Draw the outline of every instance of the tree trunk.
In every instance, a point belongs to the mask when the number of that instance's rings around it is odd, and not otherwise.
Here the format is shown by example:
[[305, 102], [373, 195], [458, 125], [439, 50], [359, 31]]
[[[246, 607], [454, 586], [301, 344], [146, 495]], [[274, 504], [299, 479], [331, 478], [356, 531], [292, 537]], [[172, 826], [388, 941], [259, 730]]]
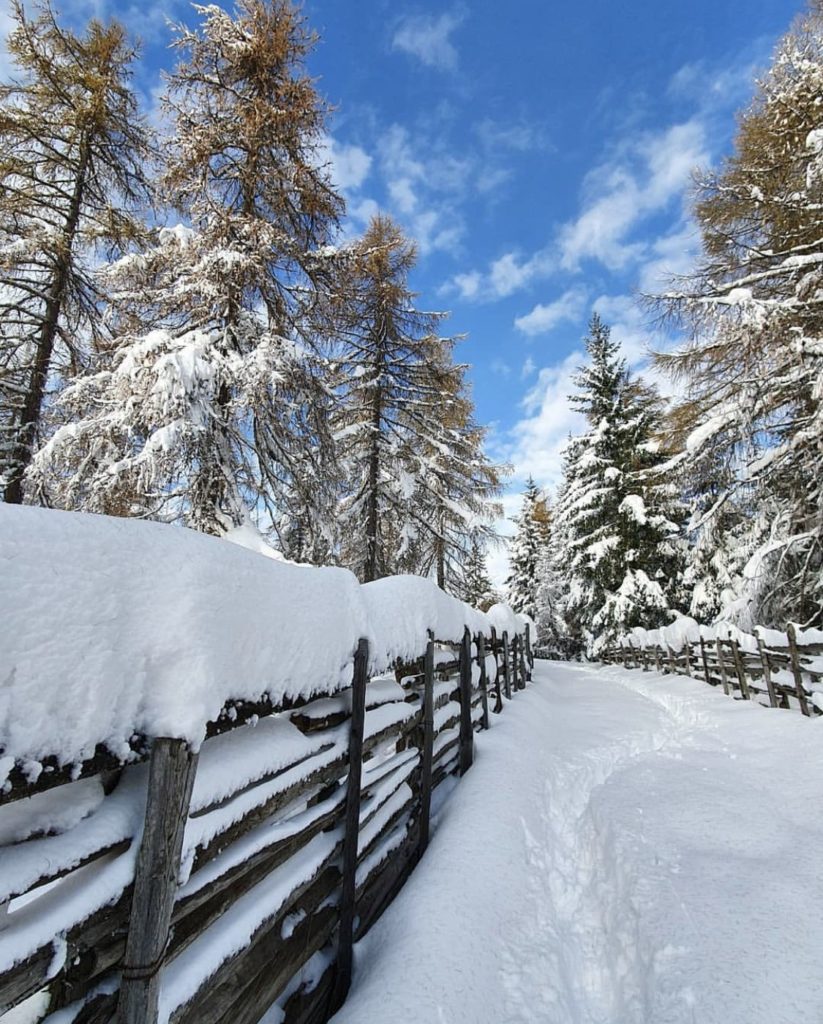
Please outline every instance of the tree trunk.
[[41, 419], [44, 396], [72, 261], [72, 252], [80, 217], [90, 156], [90, 139], [86, 134], [81, 141], [78, 166], [71, 200], [63, 231], [53, 280], [46, 300], [45, 315], [40, 329], [34, 365], [19, 420], [10, 477], [5, 487], [4, 498], [6, 503], [21, 504], [23, 500], [23, 480], [27, 469], [32, 460], [37, 431]]

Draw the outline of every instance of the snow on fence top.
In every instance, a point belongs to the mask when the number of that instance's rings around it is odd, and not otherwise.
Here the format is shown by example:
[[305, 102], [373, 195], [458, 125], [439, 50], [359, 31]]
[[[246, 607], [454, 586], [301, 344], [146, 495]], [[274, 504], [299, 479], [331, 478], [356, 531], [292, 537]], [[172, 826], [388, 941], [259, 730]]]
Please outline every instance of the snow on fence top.
[[[383, 671], [395, 660], [421, 656], [430, 628], [438, 640], [459, 640], [466, 626], [474, 633], [490, 634], [491, 620], [421, 578], [397, 577], [362, 586], [348, 570], [292, 565], [203, 534], [155, 523], [0, 504], [0, 786], [15, 762], [29, 762], [32, 778], [38, 774], [42, 757], [55, 756], [62, 765], [92, 758], [98, 743], [126, 759], [133, 735], [179, 737], [197, 746], [227, 701], [269, 699], [274, 702], [333, 693], [350, 685], [354, 650], [360, 637], [369, 638], [373, 671]], [[524, 632], [526, 622], [512, 613], [509, 628]]]
[[[699, 641], [734, 640], [742, 650], [755, 654], [758, 650], [757, 637], [768, 647], [789, 648], [789, 639], [787, 633], [773, 629], [757, 626], [754, 634], [746, 632], [733, 623], [721, 621], [711, 625], [699, 625], [695, 619], [679, 614], [668, 626], [651, 630], [635, 627], [624, 638], [625, 643], [642, 648], [658, 646], [678, 652], [691, 643], [699, 643]], [[796, 642], [801, 645], [823, 645], [823, 630], [795, 628]]]

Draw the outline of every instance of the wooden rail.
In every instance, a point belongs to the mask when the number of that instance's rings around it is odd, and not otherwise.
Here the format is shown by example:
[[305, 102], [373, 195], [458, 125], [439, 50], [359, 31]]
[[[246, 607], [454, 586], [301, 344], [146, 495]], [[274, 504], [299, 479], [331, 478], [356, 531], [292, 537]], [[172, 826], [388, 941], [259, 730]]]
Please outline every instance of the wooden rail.
[[[533, 661], [528, 638], [473, 637], [467, 632], [460, 645], [431, 641], [415, 663], [395, 666], [394, 674], [368, 679], [368, 642], [360, 641], [350, 690], [279, 708], [264, 699], [224, 708], [197, 754], [179, 740], [134, 738], [124, 759], [102, 751], [74, 770], [53, 763], [37, 777], [16, 765], [0, 795], [0, 825], [13, 817], [17, 831], [0, 850], [0, 963], [0, 1015], [40, 992], [50, 1014], [61, 1009], [74, 1024], [154, 1024], [255, 1024], [275, 1001], [282, 1007], [286, 1024], [322, 1024], [345, 997], [351, 972], [351, 949], [391, 902], [426, 849], [434, 793], [447, 778], [463, 774], [471, 765], [476, 731], [488, 726], [489, 711], [501, 712], [506, 698], [525, 686]], [[78, 810], [61, 832], [38, 833], [37, 821], [48, 820], [55, 802]]]
[[[627, 668], [682, 674], [703, 680], [710, 685], [722, 688], [724, 693], [738, 699], [753, 700], [770, 707], [796, 710], [807, 716], [823, 715], [823, 645], [799, 642], [795, 628], [790, 624], [786, 634], [786, 644], [766, 643], [759, 634], [725, 638], [700, 639], [683, 645], [680, 649], [624, 641], [605, 650], [600, 657], [606, 663], [622, 663]], [[767, 637], [776, 636], [775, 632], [766, 632]]]

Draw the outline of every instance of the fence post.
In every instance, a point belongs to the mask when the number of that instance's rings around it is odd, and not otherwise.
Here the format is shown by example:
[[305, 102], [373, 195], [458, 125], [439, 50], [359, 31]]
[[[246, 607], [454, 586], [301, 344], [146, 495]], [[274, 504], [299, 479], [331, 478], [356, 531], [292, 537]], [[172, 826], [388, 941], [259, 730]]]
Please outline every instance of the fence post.
[[362, 753], [365, 724], [365, 710], [368, 673], [369, 643], [367, 639], [360, 638], [355, 656], [352, 689], [349, 746], [349, 765], [345, 811], [345, 828], [343, 844], [341, 892], [339, 914], [340, 919], [335, 984], [332, 1005], [335, 1010], [342, 1006], [350, 988], [352, 970], [356, 883], [361, 795]]
[[482, 696], [482, 710], [483, 714], [482, 723], [483, 730], [488, 730], [490, 725], [489, 718], [488, 687], [488, 680], [486, 666], [485, 639], [483, 635], [479, 634], [477, 640], [478, 659], [480, 666], [480, 684]]
[[730, 693], [726, 669], [723, 656], [722, 645], [723, 641], [719, 638], [716, 637], [715, 641], [716, 651], [718, 659], [718, 664], [720, 671], [723, 689], [725, 694], [729, 695]]
[[198, 757], [182, 739], [155, 739], [151, 749], [145, 823], [137, 859], [128, 932], [116, 1013], [116, 1024], [153, 1024], [157, 1021], [160, 974], [169, 940], [171, 918], [177, 889], [183, 839]]
[[494, 654], [496, 671], [495, 678], [495, 704], [494, 711], [497, 715], [502, 712], [503, 708], [502, 693], [501, 676], [496, 629], [492, 626], [492, 647]]
[[670, 645], [667, 644], [668, 659], [669, 665], [669, 669], [672, 674], [678, 674], [677, 664], [674, 656], [674, 652]]
[[506, 698], [511, 700], [510, 657], [508, 635], [507, 631], [504, 631], [502, 636], [504, 657], [504, 689]]
[[512, 687], [516, 692], [522, 688], [520, 676], [519, 647], [520, 640], [516, 632], [512, 639], [511, 644], [512, 674]]
[[747, 700], [751, 699], [750, 693], [745, 675], [745, 671], [740, 654], [739, 644], [736, 640], [730, 639], [730, 644], [732, 651], [735, 666], [736, 674], [738, 678], [742, 697]]
[[628, 668], [628, 661], [626, 648], [621, 640], [620, 646], [621, 654], [624, 668]]
[[473, 748], [474, 736], [472, 718], [471, 696], [472, 688], [471, 635], [467, 626], [465, 629], [459, 657], [460, 717], [460, 737], [459, 741], [460, 759], [460, 775], [464, 775], [473, 764]]
[[794, 623], [789, 623], [787, 630], [790, 652], [792, 671], [794, 677], [797, 697], [803, 714], [809, 717], [810, 713], [802, 677], [797, 643], [796, 629]]
[[518, 651], [520, 663], [520, 689], [525, 689], [527, 683], [531, 677], [528, 669], [525, 651], [526, 637], [521, 636], [518, 645]]
[[655, 666], [657, 673], [662, 673], [662, 669], [660, 659], [659, 648], [657, 644], [655, 644], [653, 653], [654, 653]]
[[418, 857], [422, 857], [428, 845], [429, 838], [434, 727], [433, 689], [434, 685], [434, 640], [430, 631], [424, 662], [423, 748], [421, 753], [420, 814]]
[[687, 641], [685, 648], [685, 673], [688, 677], [692, 677], [691, 662], [691, 642]]
[[767, 687], [771, 707], [777, 707], [778, 705], [776, 694], [771, 676], [771, 668], [768, 658], [768, 654], [760, 636], [757, 634], [757, 639], [758, 649], [763, 670], [763, 674]]
[[528, 680], [530, 681], [532, 677], [532, 672], [534, 664], [534, 657], [531, 643], [530, 630], [529, 624], [526, 625], [525, 641], [526, 657], [528, 668]]
[[702, 636], [700, 636], [699, 640], [702, 664], [706, 683], [711, 685], [711, 677], [708, 665], [705, 646], [705, 642]]

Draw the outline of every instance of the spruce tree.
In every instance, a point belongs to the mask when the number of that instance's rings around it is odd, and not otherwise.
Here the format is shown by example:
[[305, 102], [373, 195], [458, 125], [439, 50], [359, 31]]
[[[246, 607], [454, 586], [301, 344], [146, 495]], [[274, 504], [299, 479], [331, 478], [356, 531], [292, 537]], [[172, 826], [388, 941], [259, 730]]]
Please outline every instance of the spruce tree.
[[103, 331], [103, 294], [92, 270], [99, 254], [123, 252], [142, 233], [138, 210], [148, 195], [145, 176], [150, 144], [128, 79], [135, 54], [121, 25], [92, 20], [82, 36], [61, 27], [48, 3], [40, 6], [34, 19], [28, 19], [19, 0], [14, 0], [11, 13], [15, 24], [7, 46], [20, 78], [0, 87], [0, 431], [0, 488], [6, 502], [21, 503], [25, 495], [24, 477], [34, 451], [46, 435], [50, 395], [82, 370]]
[[183, 226], [159, 229], [151, 247], [108, 268], [104, 276], [114, 304], [114, 337], [93, 372], [64, 393], [63, 405], [74, 422], [58, 433], [39, 458], [40, 473], [58, 480], [58, 498], [65, 504], [104, 511], [127, 502], [132, 513], [185, 520], [192, 527], [215, 534], [241, 522], [251, 509], [267, 525], [282, 518], [290, 500], [307, 507], [324, 495], [331, 449], [325, 419], [329, 401], [322, 358], [312, 345], [334, 255], [328, 247], [343, 206], [318, 164], [326, 110], [304, 65], [316, 39], [290, 0], [241, 0], [233, 16], [216, 6], [196, 7], [202, 19], [198, 29], [178, 28], [176, 46], [183, 58], [169, 78], [164, 105], [173, 127], [160, 189], [167, 203], [186, 220]]
[[[740, 119], [734, 152], [717, 174], [706, 175], [699, 184], [695, 212], [703, 237], [703, 254], [695, 273], [678, 292], [660, 298], [659, 303], [693, 334], [693, 341], [680, 351], [660, 357], [659, 363], [682, 379], [686, 396], [678, 412], [684, 442], [670, 469], [684, 481], [702, 473], [701, 466], [721, 466], [726, 484], [716, 493], [707, 488], [703, 501], [706, 507], [695, 529], [694, 556], [704, 564], [726, 560], [730, 547], [751, 555], [739, 572], [740, 584], [726, 597], [712, 597], [707, 610], [735, 617], [742, 626], [757, 624], [784, 627], [789, 619], [823, 626], [823, 316], [820, 299], [823, 282], [823, 131], [820, 120], [820, 97], [823, 92], [823, 10], [816, 3], [779, 45], [771, 68], [760, 84], [753, 102]], [[699, 564], [691, 571], [696, 580], [704, 578]]]
[[418, 450], [418, 485], [412, 501], [425, 517], [426, 528], [418, 531], [409, 571], [435, 578], [440, 588], [459, 595], [462, 588], [466, 562], [476, 545], [484, 546], [494, 535], [494, 523], [503, 512], [497, 500], [502, 474], [508, 470], [491, 462], [484, 453], [485, 430], [475, 423], [472, 404], [465, 381], [466, 366], [454, 364], [447, 379], [453, 388], [449, 394], [444, 393], [435, 409], [434, 433], [427, 445]]
[[595, 313], [585, 342], [590, 361], [576, 376], [577, 392], [569, 400], [585, 415], [589, 430], [570, 441], [565, 456], [564, 479], [555, 509], [556, 536], [561, 547], [568, 595], [565, 612], [571, 635], [582, 638], [591, 654], [629, 627], [653, 628], [669, 621], [670, 600], [677, 594], [681, 573], [678, 516], [665, 490], [651, 482], [651, 471], [660, 460], [654, 440], [659, 418], [659, 405], [653, 392], [632, 379], [608, 328]]
[[462, 566], [462, 576], [461, 587], [459, 596], [472, 607], [487, 611], [497, 600], [491, 580], [488, 574], [484, 547], [479, 539], [475, 538], [471, 541], [471, 546]]
[[516, 611], [528, 615], [533, 619], [537, 619], [538, 609], [539, 568], [549, 540], [549, 525], [546, 500], [530, 475], [524, 492], [521, 512], [516, 521], [518, 529], [509, 544], [510, 571], [506, 582], [509, 605]]

